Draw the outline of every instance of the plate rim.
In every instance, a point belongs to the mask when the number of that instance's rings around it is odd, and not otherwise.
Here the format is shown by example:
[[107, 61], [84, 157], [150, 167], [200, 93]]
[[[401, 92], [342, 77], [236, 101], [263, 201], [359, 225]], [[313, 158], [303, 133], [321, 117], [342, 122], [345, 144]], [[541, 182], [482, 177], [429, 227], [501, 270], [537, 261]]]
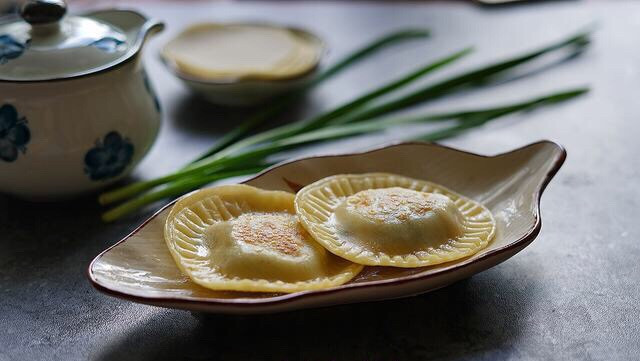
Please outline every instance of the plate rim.
[[523, 236], [512, 242], [499, 248], [490, 251], [475, 260], [467, 259], [432, 273], [423, 275], [417, 274], [407, 276], [397, 279], [390, 279], [378, 280], [360, 283], [350, 283], [327, 289], [306, 291], [284, 294], [273, 297], [253, 299], [247, 298], [239, 298], [223, 299], [219, 298], [203, 300], [188, 296], [164, 297], [134, 295], [113, 289], [99, 283], [96, 279], [92, 271], [94, 264], [108, 252], [139, 232], [145, 226], [159, 214], [175, 203], [178, 198], [163, 206], [128, 234], [93, 258], [86, 270], [86, 274], [90, 282], [95, 289], [106, 294], [130, 301], [151, 305], [160, 305], [165, 308], [171, 305], [187, 304], [205, 306], [217, 306], [237, 309], [275, 306], [320, 296], [324, 296], [350, 289], [363, 289], [403, 284], [411, 282], [415, 282], [458, 271], [475, 263], [499, 256], [521, 246], [525, 247], [535, 239], [541, 230], [542, 224], [540, 205], [543, 192], [565, 162], [567, 155], [566, 149], [558, 143], [548, 140], [540, 140], [505, 152], [492, 155], [485, 155], [451, 147], [434, 142], [411, 141], [407, 142], [400, 141], [372, 147], [361, 151], [354, 152], [326, 154], [298, 157], [278, 163], [239, 183], [244, 184], [262, 176], [271, 171], [289, 164], [305, 160], [346, 156], [364, 155], [378, 151], [401, 146], [414, 145], [440, 148], [482, 158], [496, 158], [506, 156], [542, 144], [547, 144], [556, 148], [559, 152], [551, 167], [536, 190], [535, 195], [535, 223]]

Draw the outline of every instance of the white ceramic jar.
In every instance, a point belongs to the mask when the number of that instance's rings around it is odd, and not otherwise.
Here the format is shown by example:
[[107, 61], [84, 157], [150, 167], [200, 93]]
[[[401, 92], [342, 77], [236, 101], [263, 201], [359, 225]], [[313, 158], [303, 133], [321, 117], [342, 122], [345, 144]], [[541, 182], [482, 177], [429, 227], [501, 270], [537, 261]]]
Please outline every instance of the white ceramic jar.
[[85, 193], [104, 187], [128, 174], [147, 152], [155, 140], [161, 120], [160, 105], [142, 65], [140, 54], [144, 42], [148, 35], [162, 29], [164, 25], [132, 11], [110, 10], [65, 17], [66, 6], [62, 0], [30, 0], [25, 3], [21, 13], [23, 20], [0, 25], [0, 192], [36, 199], [59, 198]]

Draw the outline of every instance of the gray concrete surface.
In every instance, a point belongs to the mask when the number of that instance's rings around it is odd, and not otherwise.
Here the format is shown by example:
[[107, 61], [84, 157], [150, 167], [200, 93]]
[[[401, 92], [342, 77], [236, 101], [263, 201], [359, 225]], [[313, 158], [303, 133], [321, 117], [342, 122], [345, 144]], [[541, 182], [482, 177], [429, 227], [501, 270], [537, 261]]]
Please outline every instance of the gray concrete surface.
[[[207, 19], [269, 19], [308, 27], [323, 36], [330, 46], [329, 62], [353, 47], [388, 30], [404, 26], [427, 26], [435, 32], [431, 40], [391, 49], [319, 89], [285, 118], [314, 113], [392, 78], [426, 61], [471, 44], [476, 46], [476, 53], [440, 76], [540, 45], [591, 24], [597, 24], [594, 44], [585, 56], [513, 82], [451, 97], [427, 105], [424, 109], [451, 109], [494, 104], [588, 83], [594, 91], [577, 101], [523, 115], [512, 116], [444, 143], [488, 155], [545, 138], [564, 144], [569, 154], [566, 164], [548, 188], [542, 200], [543, 229], [538, 239], [526, 250], [501, 265], [439, 291], [407, 299], [344, 306], [257, 317], [194, 316], [187, 312], [130, 303], [98, 293], [88, 282], [84, 271], [93, 257], [136, 227], [152, 210], [109, 225], [98, 220], [100, 209], [90, 197], [71, 202], [40, 204], [0, 196], [0, 360], [240, 360], [270, 358], [280, 360], [398, 360], [402, 359], [481, 360], [511, 359], [524, 360], [616, 360], [639, 359], [640, 246], [638, 221], [640, 162], [640, 2], [535, 2], [520, 6], [487, 8], [461, 2], [355, 4], [321, 3], [198, 3], [187, 5], [130, 4], [167, 21], [169, 29], [146, 49], [146, 62], [165, 109], [164, 123], [158, 142], [136, 172], [136, 177], [149, 177], [167, 172], [194, 157], [242, 116], [242, 112], [217, 109], [191, 95], [157, 61], [157, 48], [187, 23]], [[400, 137], [409, 130], [306, 149], [298, 154], [357, 149]]]

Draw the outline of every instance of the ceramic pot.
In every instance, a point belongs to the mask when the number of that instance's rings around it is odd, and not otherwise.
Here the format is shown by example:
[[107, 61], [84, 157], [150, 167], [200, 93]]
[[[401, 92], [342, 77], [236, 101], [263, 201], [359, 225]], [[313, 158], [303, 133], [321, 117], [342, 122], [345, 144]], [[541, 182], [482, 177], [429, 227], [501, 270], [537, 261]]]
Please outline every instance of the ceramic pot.
[[157, 135], [161, 118], [160, 105], [141, 62], [141, 49], [148, 36], [162, 29], [163, 25], [136, 12], [125, 10], [109, 10], [90, 13], [80, 16], [65, 16], [66, 6], [63, 1], [55, 0], [26, 1], [21, 11], [22, 19], [0, 26], [0, 192], [35, 199], [51, 199], [67, 197], [97, 190], [127, 175], [149, 150]]

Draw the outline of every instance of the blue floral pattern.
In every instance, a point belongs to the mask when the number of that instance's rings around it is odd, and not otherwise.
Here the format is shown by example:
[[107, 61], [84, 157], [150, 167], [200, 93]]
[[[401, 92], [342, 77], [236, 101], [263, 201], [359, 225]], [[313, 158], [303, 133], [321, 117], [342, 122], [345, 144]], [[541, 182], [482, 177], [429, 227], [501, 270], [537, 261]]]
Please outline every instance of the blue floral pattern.
[[151, 96], [154, 102], [154, 104], [155, 108], [158, 113], [161, 113], [161, 105], [158, 97], [152, 85], [146, 72], [146, 71], [143, 70], [143, 79], [144, 85], [147, 91]]
[[18, 41], [11, 36], [6, 34], [4, 35], [0, 35], [0, 65], [8, 62], [9, 60], [17, 58], [22, 55], [27, 45]]
[[25, 118], [19, 116], [15, 107], [9, 104], [5, 104], [0, 107], [0, 159], [6, 162], [12, 162], [16, 160], [20, 152], [24, 154], [26, 153], [26, 146], [30, 140], [31, 134]]
[[118, 50], [124, 43], [124, 41], [113, 37], [105, 37], [95, 41], [89, 44], [105, 52], [112, 53]]
[[115, 177], [121, 174], [131, 162], [134, 154], [134, 146], [128, 138], [124, 138], [116, 131], [112, 131], [105, 135], [103, 140], [98, 139], [95, 146], [86, 153], [84, 161], [85, 165], [84, 171], [89, 176], [91, 180], [103, 180]]

